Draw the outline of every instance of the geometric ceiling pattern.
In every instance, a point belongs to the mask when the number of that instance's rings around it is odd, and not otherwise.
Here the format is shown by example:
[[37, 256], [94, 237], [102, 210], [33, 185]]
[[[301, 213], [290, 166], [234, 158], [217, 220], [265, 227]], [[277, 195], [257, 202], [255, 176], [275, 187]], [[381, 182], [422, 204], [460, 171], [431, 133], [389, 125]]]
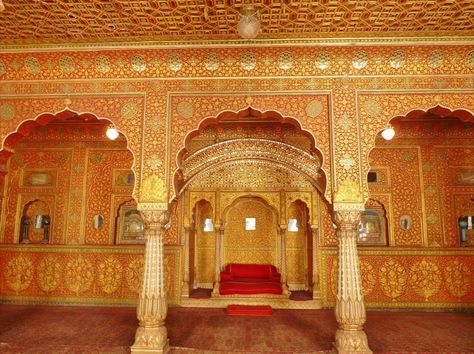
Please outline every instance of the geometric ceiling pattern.
[[0, 45], [15, 45], [133, 42], [142, 41], [165, 42], [220, 40], [238, 40], [236, 27], [243, 4], [252, 3], [259, 13], [261, 24], [261, 32], [258, 38], [265, 39], [385, 37], [469, 37], [474, 35], [474, 0], [366, 0], [338, 0], [300, 1], [284, 0], [277, 1], [263, 0], [171, 0], [3, 0], [5, 10], [0, 13]]

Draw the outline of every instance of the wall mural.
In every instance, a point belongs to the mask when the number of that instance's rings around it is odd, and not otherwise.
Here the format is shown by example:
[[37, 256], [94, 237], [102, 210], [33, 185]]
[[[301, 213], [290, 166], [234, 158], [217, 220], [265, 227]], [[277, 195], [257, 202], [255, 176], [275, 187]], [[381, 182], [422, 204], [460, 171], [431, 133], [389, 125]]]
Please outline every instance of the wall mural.
[[[0, 59], [0, 148], [7, 147], [11, 135], [23, 121], [36, 118], [44, 112], [56, 113], [68, 109], [79, 112], [89, 112], [112, 121], [127, 138], [126, 145], [135, 164], [124, 165], [124, 157], [107, 158], [97, 146], [89, 152], [77, 141], [61, 150], [49, 148], [43, 156], [25, 148], [6, 163], [9, 155], [4, 150], [0, 154], [0, 197], [6, 211], [2, 215], [1, 300], [47, 299], [50, 293], [58, 303], [73, 298], [75, 302], [121, 303], [117, 294], [123, 291], [127, 303], [135, 296], [124, 280], [125, 269], [119, 281], [107, 275], [102, 264], [124, 269], [139, 262], [124, 255], [138, 252], [133, 246], [121, 245], [105, 251], [100, 245], [110, 243], [110, 216], [97, 211], [87, 216], [103, 215], [103, 229], [94, 229], [91, 222], [75, 217], [82, 214], [81, 198], [86, 186], [99, 191], [87, 171], [98, 171], [101, 163], [109, 168], [132, 169], [135, 175], [134, 188], [109, 184], [108, 192], [115, 195], [111, 205], [121, 205], [132, 193], [138, 202], [167, 203], [174, 192], [173, 182], [177, 166], [177, 154], [184, 145], [187, 134], [198, 128], [201, 121], [227, 111], [238, 111], [250, 106], [260, 111], [275, 110], [285, 117], [292, 117], [311, 133], [323, 156], [322, 164], [327, 180], [327, 199], [337, 196], [340, 201], [363, 203], [362, 197], [376, 199], [387, 209], [388, 245], [377, 254], [361, 246], [361, 265], [368, 306], [468, 307], [474, 302], [472, 273], [464, 265], [472, 263], [473, 251], [467, 248], [459, 252], [442, 248], [459, 246], [458, 214], [471, 210], [469, 197], [474, 191], [469, 175], [472, 169], [472, 130], [444, 130], [448, 137], [457, 138], [458, 147], [446, 145], [429, 130], [423, 132], [423, 142], [410, 137], [391, 146], [380, 144], [375, 138], [391, 119], [414, 110], [427, 110], [437, 105], [474, 112], [473, 78], [474, 46], [429, 45], [421, 46], [343, 47], [213, 48], [119, 49], [111, 51], [4, 52]], [[50, 248], [32, 249], [7, 244], [18, 242], [18, 199], [22, 205], [36, 199], [40, 194], [52, 211]], [[319, 198], [319, 240], [322, 247], [321, 292], [325, 297], [325, 306], [331, 306], [336, 239], [329, 203]], [[165, 234], [168, 271], [168, 280], [181, 278], [181, 243], [182, 206], [173, 204], [171, 228]], [[84, 285], [64, 284], [59, 281], [68, 270], [68, 266], [84, 269]], [[388, 170], [388, 184], [371, 186], [366, 177], [372, 167]], [[61, 133], [51, 133], [46, 125], [46, 142], [61, 139]], [[40, 286], [38, 277], [46, 268], [52, 278]], [[180, 286], [177, 281], [170, 289], [172, 299], [179, 299]], [[404, 215], [411, 218], [410, 228], [403, 229], [399, 221]], [[429, 274], [430, 283], [419, 282], [419, 274]], [[93, 244], [76, 252], [72, 244]], [[105, 174], [113, 181], [113, 170]], [[396, 277], [398, 286], [393, 287], [392, 277]], [[115, 158], [120, 166], [112, 166]]]

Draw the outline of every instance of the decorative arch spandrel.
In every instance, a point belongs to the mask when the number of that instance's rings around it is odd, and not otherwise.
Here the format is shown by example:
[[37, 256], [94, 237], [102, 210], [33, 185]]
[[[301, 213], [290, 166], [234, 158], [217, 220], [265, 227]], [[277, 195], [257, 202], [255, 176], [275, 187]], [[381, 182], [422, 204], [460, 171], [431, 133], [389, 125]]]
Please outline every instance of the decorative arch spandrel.
[[59, 116], [65, 112], [70, 112], [82, 115], [90, 115], [100, 120], [104, 119], [113, 123], [119, 132], [123, 133], [127, 138], [127, 147], [132, 153], [134, 158], [133, 171], [137, 177], [134, 192], [135, 197], [139, 194], [141, 182], [141, 166], [138, 162], [142, 157], [142, 132], [145, 109], [144, 105], [145, 101], [143, 95], [115, 96], [98, 96], [90, 95], [54, 97], [46, 95], [39, 95], [31, 98], [19, 97], [11, 97], [4, 99], [0, 99], [0, 151], [8, 137], [19, 129], [25, 122], [35, 121], [41, 125], [47, 124], [48, 120], [42, 118], [49, 115]]
[[[450, 111], [463, 110], [467, 111], [473, 114], [474, 110], [474, 92], [435, 92], [414, 93], [404, 92], [378, 94], [369, 92], [359, 93], [357, 100], [358, 104], [359, 127], [360, 131], [361, 170], [362, 176], [366, 176], [370, 168], [369, 163], [369, 153], [375, 146], [375, 138], [388, 124], [391, 119], [395, 117], [408, 115], [411, 111], [420, 110], [427, 111], [437, 106], [446, 108]], [[364, 197], [368, 198], [368, 187], [366, 179], [362, 178], [362, 182]]]
[[[316, 93], [260, 94], [244, 94], [220, 95], [215, 93], [198, 95], [171, 95], [170, 111], [170, 137], [169, 154], [171, 161], [168, 180], [172, 182], [178, 165], [178, 154], [183, 148], [188, 134], [196, 130], [200, 125], [202, 121], [211, 117], [217, 117], [224, 112], [221, 108], [225, 107], [225, 112], [238, 112], [250, 107], [257, 107], [259, 112], [272, 111], [285, 118], [289, 117], [298, 122], [303, 131], [307, 131], [312, 135], [316, 146], [321, 152], [323, 159], [321, 168], [324, 172], [328, 181], [331, 180], [331, 162], [329, 110], [329, 98], [327, 92], [316, 92]], [[328, 199], [331, 194], [331, 188], [328, 182], [325, 195]]]

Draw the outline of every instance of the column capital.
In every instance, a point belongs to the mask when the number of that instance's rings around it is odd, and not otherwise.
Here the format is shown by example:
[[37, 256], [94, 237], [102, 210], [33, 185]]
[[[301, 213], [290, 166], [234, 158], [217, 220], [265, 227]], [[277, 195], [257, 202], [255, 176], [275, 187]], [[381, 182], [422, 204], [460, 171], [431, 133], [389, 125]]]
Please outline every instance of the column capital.
[[334, 213], [334, 220], [339, 229], [357, 229], [360, 220], [361, 212], [360, 210], [335, 210]]
[[170, 219], [170, 214], [168, 210], [156, 209], [141, 209], [137, 208], [142, 216], [143, 220], [147, 227], [165, 227], [169, 223]]

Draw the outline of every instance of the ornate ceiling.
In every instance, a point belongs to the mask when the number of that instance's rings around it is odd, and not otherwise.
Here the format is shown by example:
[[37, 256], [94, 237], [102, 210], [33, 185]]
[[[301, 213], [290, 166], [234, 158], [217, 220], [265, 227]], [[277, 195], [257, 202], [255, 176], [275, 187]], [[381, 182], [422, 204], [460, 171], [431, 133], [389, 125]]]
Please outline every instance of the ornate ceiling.
[[128, 42], [180, 42], [187, 41], [200, 42], [212, 40], [225, 41], [239, 39], [236, 33], [236, 26], [243, 3], [252, 3], [259, 12], [262, 28], [259, 39], [363, 38], [402, 37], [429, 37], [438, 40], [442, 37], [461, 38], [474, 37], [474, 2], [470, 0], [373, 0], [366, 1], [348, 0], [293, 1], [289, 0], [274, 1], [264, 0], [120, 0], [4, 0], [5, 10], [0, 13], [0, 45], [22, 45], [92, 43], [98, 44]]

